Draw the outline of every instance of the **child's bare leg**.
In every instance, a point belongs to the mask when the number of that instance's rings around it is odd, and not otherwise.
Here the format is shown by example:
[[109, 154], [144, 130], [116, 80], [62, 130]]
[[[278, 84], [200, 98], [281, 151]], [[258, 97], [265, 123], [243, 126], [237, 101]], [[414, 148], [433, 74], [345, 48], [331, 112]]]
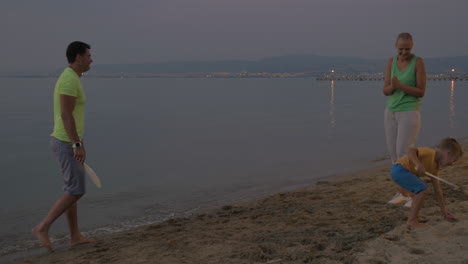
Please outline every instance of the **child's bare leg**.
[[80, 233], [78, 225], [77, 204], [75, 203], [66, 211], [67, 221], [70, 233], [70, 246], [75, 246], [80, 244], [96, 242], [96, 240], [88, 238], [87, 238]]
[[419, 220], [418, 216], [419, 212], [423, 205], [425, 199], [428, 194], [428, 190], [424, 190], [419, 193], [412, 196], [413, 200], [409, 215], [407, 222], [407, 224], [413, 227], [418, 227], [424, 225], [420, 223], [419, 224]]
[[41, 245], [51, 251], [53, 250], [51, 244], [49, 237], [48, 232], [52, 223], [72, 205], [77, 203], [75, 202], [82, 196], [76, 196], [68, 194], [64, 194], [57, 200], [50, 210], [47, 216], [43, 220], [42, 222], [32, 229], [32, 234], [40, 241]]
[[397, 185], [397, 188], [400, 193], [406, 197], [412, 197], [412, 193], [405, 189]]

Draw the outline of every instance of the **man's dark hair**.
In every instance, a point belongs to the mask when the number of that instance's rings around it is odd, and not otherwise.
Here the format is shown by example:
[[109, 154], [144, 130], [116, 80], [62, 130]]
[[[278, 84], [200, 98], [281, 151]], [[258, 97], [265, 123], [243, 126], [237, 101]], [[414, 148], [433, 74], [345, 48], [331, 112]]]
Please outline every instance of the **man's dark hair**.
[[67, 59], [69, 63], [74, 63], [77, 55], [80, 54], [80, 55], [84, 55], [86, 52], [86, 50], [91, 48], [90, 45], [83, 42], [78, 41], [74, 41], [68, 45], [66, 53]]

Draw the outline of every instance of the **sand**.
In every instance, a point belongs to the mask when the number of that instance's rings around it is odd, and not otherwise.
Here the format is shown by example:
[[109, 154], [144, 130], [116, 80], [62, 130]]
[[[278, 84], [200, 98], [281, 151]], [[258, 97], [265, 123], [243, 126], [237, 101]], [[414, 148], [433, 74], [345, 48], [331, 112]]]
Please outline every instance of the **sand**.
[[[54, 263], [135, 263], [224, 263], [322, 263], [468, 263], [468, 195], [460, 191], [455, 191], [449, 185], [441, 184], [446, 197], [448, 210], [455, 216], [455, 220], [449, 221], [442, 219], [432, 191], [421, 213], [428, 221], [425, 227], [417, 230], [409, 229], [406, 224], [406, 216], [409, 209], [399, 205], [390, 205], [386, 203], [395, 193], [389, 174], [390, 165], [384, 165], [330, 179], [321, 180], [308, 188], [291, 192], [275, 194], [259, 200], [225, 206], [186, 218], [172, 219], [162, 223], [143, 227], [127, 232], [98, 237], [98, 243], [79, 246], [72, 249], [64, 249], [51, 253], [17, 259], [13, 263], [49, 264]], [[441, 176], [450, 181], [468, 189], [468, 145], [464, 144], [464, 150], [467, 155], [453, 166], [442, 171]]]

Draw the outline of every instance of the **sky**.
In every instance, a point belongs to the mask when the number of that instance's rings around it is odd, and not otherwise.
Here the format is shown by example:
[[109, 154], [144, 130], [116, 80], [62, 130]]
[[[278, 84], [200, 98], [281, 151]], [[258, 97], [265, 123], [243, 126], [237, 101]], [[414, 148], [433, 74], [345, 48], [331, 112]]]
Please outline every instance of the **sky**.
[[263, 0], [85, 0], [78, 1], [55, 0], [0, 0], [0, 30], [1, 34], [0, 73], [33, 70], [49, 70], [66, 66], [65, 50], [70, 41], [79, 40], [90, 44], [94, 63], [103, 64], [197, 60], [252, 59], [291, 54], [313, 54], [327, 56], [342, 56], [368, 58], [387, 58], [397, 53], [394, 47], [396, 35], [401, 32], [410, 32], [413, 36], [415, 44], [412, 52], [423, 57], [438, 57], [468, 55], [468, 35], [466, 31], [468, 24], [468, 1], [464, 0]]

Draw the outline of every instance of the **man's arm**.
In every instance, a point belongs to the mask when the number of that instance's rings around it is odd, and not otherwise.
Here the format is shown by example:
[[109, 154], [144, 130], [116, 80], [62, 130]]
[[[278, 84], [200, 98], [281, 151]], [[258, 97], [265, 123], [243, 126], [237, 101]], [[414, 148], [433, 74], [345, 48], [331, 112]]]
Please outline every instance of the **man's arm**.
[[[60, 96], [61, 118], [65, 129], [68, 136], [73, 143], [80, 142], [80, 140], [76, 129], [76, 125], [75, 120], [73, 116], [73, 112], [76, 104], [76, 97], [62, 94]], [[76, 160], [83, 164], [85, 160], [85, 156], [86, 156], [83, 144], [80, 148], [74, 148], [74, 156]]]

